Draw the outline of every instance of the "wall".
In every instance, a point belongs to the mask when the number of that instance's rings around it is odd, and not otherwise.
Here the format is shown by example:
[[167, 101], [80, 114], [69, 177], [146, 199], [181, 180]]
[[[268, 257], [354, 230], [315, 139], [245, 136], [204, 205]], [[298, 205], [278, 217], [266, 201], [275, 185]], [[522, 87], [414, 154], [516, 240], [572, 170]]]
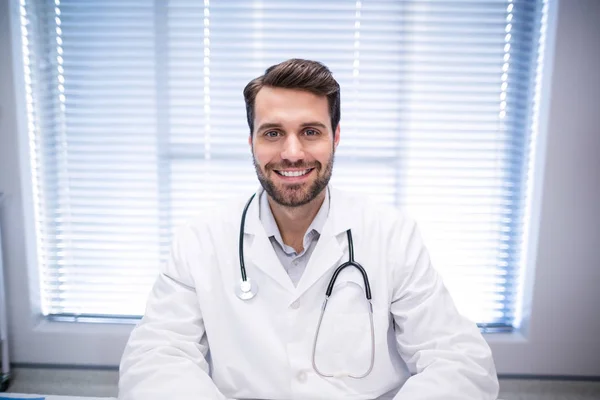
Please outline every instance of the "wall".
[[[538, 160], [543, 168], [537, 188], [534, 213], [539, 221], [539, 234], [532, 244], [531, 260], [535, 268], [535, 283], [530, 298], [531, 316], [525, 326], [525, 335], [486, 335], [494, 351], [498, 370], [502, 374], [534, 374], [600, 376], [600, 289], [600, 113], [600, 0], [563, 0], [558, 3], [557, 24], [552, 57], [547, 61], [553, 70], [544, 93], [545, 110], [540, 143], [543, 149]], [[32, 223], [25, 218], [24, 209], [30, 207], [26, 186], [21, 183], [18, 171], [27, 165], [19, 146], [24, 130], [19, 131], [13, 83], [13, 63], [8, 15], [8, 1], [0, 1], [0, 190], [9, 195], [0, 216], [2, 221], [4, 254], [10, 303], [9, 311], [13, 356], [15, 362], [43, 363], [58, 360], [68, 364], [77, 364], [81, 360], [97, 360], [92, 364], [115, 365], [126, 338], [127, 327], [84, 326], [66, 335], [57, 326], [39, 325], [28, 311], [36, 305], [35, 296], [27, 296], [35, 282], [26, 272], [35, 265], [25, 245], [28, 232], [23, 226]], [[87, 357], [77, 358], [60, 350], [58, 343], [69, 343], [72, 353], [86, 353]]]
[[540, 209], [540, 219], [532, 310], [526, 341], [515, 343], [492, 343], [499, 371], [503, 373], [600, 376], [600, 312], [598, 308], [600, 302], [600, 165], [600, 2], [596, 0], [561, 0], [559, 4], [554, 52], [552, 77], [549, 93], [550, 98], [548, 114], [543, 184]]

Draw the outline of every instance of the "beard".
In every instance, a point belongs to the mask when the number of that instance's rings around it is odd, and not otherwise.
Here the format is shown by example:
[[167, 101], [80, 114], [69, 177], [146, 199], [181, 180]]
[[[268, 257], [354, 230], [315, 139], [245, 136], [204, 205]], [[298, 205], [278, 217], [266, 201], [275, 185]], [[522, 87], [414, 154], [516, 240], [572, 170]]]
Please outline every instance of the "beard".
[[[253, 162], [259, 182], [267, 193], [276, 203], [285, 207], [298, 207], [309, 203], [317, 197], [327, 186], [331, 178], [334, 161], [334, 154], [333, 150], [330, 157], [325, 167], [318, 161], [311, 164], [306, 164], [303, 162], [292, 163], [284, 160], [282, 163], [276, 165], [266, 164], [263, 171], [253, 154]], [[314, 168], [317, 177], [312, 183], [292, 184], [286, 184], [281, 187], [277, 186], [274, 181], [267, 176], [269, 174], [278, 174], [274, 171], [287, 168], [292, 168], [305, 169]]]

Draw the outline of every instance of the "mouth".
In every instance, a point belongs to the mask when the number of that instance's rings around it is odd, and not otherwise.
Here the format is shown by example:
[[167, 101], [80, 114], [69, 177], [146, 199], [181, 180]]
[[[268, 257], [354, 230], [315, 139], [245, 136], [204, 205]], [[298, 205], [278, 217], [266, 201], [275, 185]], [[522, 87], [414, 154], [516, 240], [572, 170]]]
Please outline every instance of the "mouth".
[[274, 170], [275, 173], [286, 180], [300, 180], [308, 176], [315, 168], [309, 168], [307, 169], [292, 169], [278, 170]]

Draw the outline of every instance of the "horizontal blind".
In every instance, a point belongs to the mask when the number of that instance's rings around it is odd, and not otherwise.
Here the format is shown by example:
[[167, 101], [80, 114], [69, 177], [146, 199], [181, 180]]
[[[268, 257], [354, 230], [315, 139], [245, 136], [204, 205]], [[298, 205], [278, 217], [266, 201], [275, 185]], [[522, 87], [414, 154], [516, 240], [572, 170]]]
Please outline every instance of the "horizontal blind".
[[486, 327], [514, 327], [523, 250], [532, 131], [535, 120], [536, 83], [543, 65], [540, 56], [546, 1], [493, 0], [479, 1], [274, 1], [110, 0], [21, 2], [30, 135], [44, 310], [47, 315], [121, 316], [142, 314], [146, 296], [161, 262], [165, 262], [172, 231], [199, 208], [231, 196], [253, 192], [258, 185], [251, 162], [242, 88], [267, 67], [289, 58], [315, 59], [327, 64], [342, 87], [342, 139], [337, 152], [332, 184], [345, 190], [360, 191], [406, 210], [418, 220], [435, 263], [462, 313]]

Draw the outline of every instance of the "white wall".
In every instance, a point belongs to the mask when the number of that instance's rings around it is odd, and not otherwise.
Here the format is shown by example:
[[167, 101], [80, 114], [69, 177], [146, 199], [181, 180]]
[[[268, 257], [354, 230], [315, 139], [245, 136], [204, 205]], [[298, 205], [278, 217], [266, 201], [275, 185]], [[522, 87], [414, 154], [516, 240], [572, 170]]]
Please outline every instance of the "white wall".
[[529, 334], [526, 341], [521, 343], [497, 343], [493, 347], [500, 372], [508, 373], [600, 376], [600, 0], [560, 0], [554, 52], [553, 67], [548, 115], [544, 173], [534, 292]]
[[[532, 254], [535, 264], [535, 284], [531, 299], [531, 316], [523, 336], [486, 335], [493, 348], [499, 374], [535, 374], [600, 376], [600, 213], [600, 0], [561, 0], [559, 6], [553, 59], [547, 60], [553, 67], [552, 79], [545, 92], [549, 97], [548, 119], [543, 125], [541, 144], [545, 147], [542, 181], [538, 182], [541, 190], [537, 195], [541, 200], [534, 211], [539, 215], [539, 236]], [[128, 328], [105, 329], [95, 325], [81, 327], [65, 335], [57, 325], [38, 324], [28, 310], [37, 303], [26, 296], [33, 280], [27, 279], [28, 261], [25, 245], [27, 232], [24, 228], [24, 200], [18, 174], [20, 166], [17, 127], [17, 110], [14, 103], [12, 60], [10, 45], [7, 1], [0, 0], [0, 190], [8, 194], [9, 198], [1, 214], [10, 304], [9, 311], [13, 362], [59, 362], [71, 364], [86, 360], [94, 364], [116, 365]], [[65, 348], [85, 353], [86, 357], [74, 357]]]

